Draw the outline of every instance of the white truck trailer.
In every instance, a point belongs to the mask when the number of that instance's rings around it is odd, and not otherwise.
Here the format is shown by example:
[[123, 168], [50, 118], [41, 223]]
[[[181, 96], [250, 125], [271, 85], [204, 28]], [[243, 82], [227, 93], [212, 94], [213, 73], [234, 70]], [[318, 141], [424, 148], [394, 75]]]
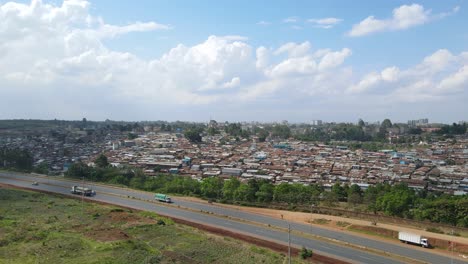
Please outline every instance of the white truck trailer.
[[95, 193], [92, 189], [84, 187], [78, 186], [72, 186], [71, 189], [71, 193], [74, 194], [88, 196], [93, 196]]
[[421, 235], [404, 232], [399, 232], [399, 233], [398, 237], [401, 242], [414, 244], [427, 248], [429, 247], [429, 243], [427, 238], [422, 237]]

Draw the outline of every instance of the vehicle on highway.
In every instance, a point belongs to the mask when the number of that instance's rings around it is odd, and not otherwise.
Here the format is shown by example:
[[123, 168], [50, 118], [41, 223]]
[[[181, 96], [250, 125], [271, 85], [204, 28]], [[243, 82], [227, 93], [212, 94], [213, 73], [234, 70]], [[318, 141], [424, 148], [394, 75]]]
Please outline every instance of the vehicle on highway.
[[429, 248], [430, 246], [427, 238], [425, 238], [418, 234], [414, 234], [405, 232], [399, 232], [399, 233], [398, 237], [401, 242], [414, 244], [419, 245], [426, 248]]
[[95, 195], [95, 192], [91, 189], [86, 187], [76, 186], [72, 186], [71, 191], [72, 194], [82, 195], [87, 196], [91, 196]]
[[172, 201], [170, 197], [164, 194], [158, 193], [156, 193], [154, 197], [156, 201], [157, 200], [161, 202], [171, 203]]
[[40, 184], [38, 182], [34, 182], [33, 181], [32, 185], [36, 186]]

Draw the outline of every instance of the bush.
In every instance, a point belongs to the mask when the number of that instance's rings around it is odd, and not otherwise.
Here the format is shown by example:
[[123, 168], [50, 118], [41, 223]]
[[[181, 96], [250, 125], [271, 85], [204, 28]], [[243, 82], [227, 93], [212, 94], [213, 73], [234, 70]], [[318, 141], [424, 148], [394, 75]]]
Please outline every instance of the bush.
[[313, 253], [313, 251], [311, 250], [309, 250], [303, 246], [300, 252], [300, 255], [302, 259], [306, 259], [310, 257], [312, 257]]
[[426, 229], [426, 231], [435, 233], [444, 234], [444, 231], [438, 228], [434, 227], [430, 227]]

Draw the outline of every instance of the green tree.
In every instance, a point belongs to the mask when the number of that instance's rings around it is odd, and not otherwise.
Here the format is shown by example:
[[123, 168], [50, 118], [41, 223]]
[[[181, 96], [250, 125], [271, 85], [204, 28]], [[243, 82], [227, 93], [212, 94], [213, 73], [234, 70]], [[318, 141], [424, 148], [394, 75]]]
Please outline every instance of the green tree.
[[200, 135], [200, 131], [192, 128], [193, 129], [189, 129], [184, 132], [184, 136], [191, 142], [194, 143], [198, 143], [202, 141], [202, 137]]
[[335, 192], [331, 191], [329, 192], [327, 191], [323, 193], [323, 202], [325, 206], [333, 207], [337, 205], [338, 201], [338, 196]]
[[109, 166], [108, 159], [104, 154], [100, 154], [95, 160], [94, 163], [100, 168], [104, 168]]
[[241, 184], [237, 189], [235, 192], [234, 196], [236, 201], [247, 201], [249, 200], [249, 196], [250, 190], [248, 185], [246, 184]]
[[390, 119], [384, 119], [381, 125], [381, 127], [385, 128], [383, 129], [391, 128], [392, 126], [392, 121], [391, 123]]
[[265, 182], [261, 184], [258, 191], [256, 192], [255, 196], [256, 196], [258, 201], [261, 202], [267, 203], [272, 201], [274, 192], [274, 185], [268, 182]]
[[34, 172], [41, 174], [48, 174], [49, 172], [49, 166], [47, 162], [43, 162], [38, 165], [38, 166], [34, 168]]
[[208, 135], [212, 136], [220, 133], [218, 129], [214, 127], [209, 127], [207, 131]]
[[259, 142], [265, 142], [267, 137], [269, 136], [269, 132], [267, 130], [263, 129], [261, 129], [258, 133]]
[[127, 134], [127, 138], [131, 140], [136, 139], [138, 136], [134, 133], [130, 132]]
[[216, 199], [221, 198], [223, 187], [223, 181], [221, 178], [217, 177], [208, 177], [203, 180], [201, 184], [201, 193], [203, 197]]
[[291, 136], [291, 132], [290, 128], [286, 125], [275, 125], [272, 130], [272, 131], [271, 135], [274, 137], [280, 137], [278, 138], [286, 139], [290, 137]]
[[414, 190], [408, 188], [407, 184], [398, 184], [393, 186], [392, 186], [391, 190], [383, 195], [378, 197], [376, 202], [376, 206], [378, 210], [383, 211], [386, 215], [397, 216], [401, 217], [405, 216], [409, 217], [409, 210], [412, 206], [413, 202], [415, 198]]
[[363, 195], [361, 188], [356, 184], [352, 184], [349, 189], [348, 192], [348, 203], [354, 205], [362, 203], [363, 199], [362, 198], [362, 193]]
[[359, 127], [364, 127], [365, 126], [365, 122], [361, 119], [359, 119], [358, 124]]
[[335, 183], [332, 187], [332, 188], [331, 192], [334, 193], [339, 201], [346, 201], [347, 197], [347, 192], [345, 188], [340, 185], [340, 183]]
[[234, 195], [236, 191], [239, 187], [241, 183], [240, 182], [237, 178], [233, 177], [230, 178], [230, 179], [224, 182], [223, 191], [223, 198], [227, 200], [232, 200], [234, 199]]

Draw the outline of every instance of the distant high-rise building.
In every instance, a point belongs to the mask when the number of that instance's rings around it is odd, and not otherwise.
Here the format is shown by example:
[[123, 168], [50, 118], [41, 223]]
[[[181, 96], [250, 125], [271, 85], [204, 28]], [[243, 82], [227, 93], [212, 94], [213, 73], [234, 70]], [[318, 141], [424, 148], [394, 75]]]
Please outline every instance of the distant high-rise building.
[[321, 126], [323, 124], [322, 120], [312, 120], [312, 125], [317, 126]]
[[408, 120], [408, 125], [411, 126], [416, 126], [425, 125], [429, 124], [429, 122], [427, 118], [422, 118], [424, 119], [414, 120]]

